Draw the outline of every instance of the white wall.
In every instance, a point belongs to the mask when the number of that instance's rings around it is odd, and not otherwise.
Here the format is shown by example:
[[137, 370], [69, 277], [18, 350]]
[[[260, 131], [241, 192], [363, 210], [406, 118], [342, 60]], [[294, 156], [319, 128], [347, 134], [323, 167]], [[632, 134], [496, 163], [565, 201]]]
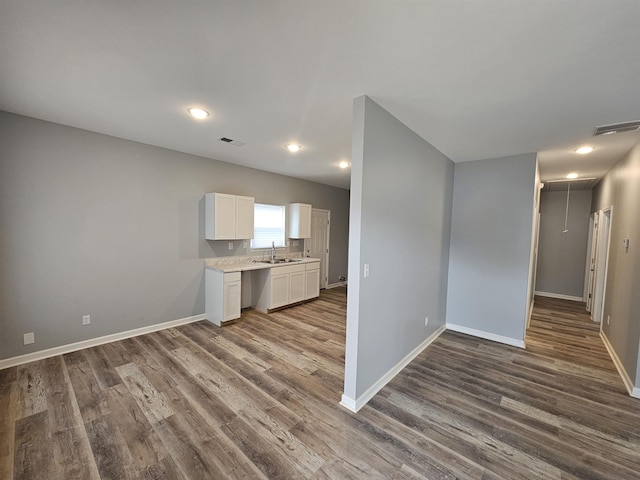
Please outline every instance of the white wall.
[[[203, 258], [246, 252], [238, 241], [230, 252], [226, 243], [204, 240], [204, 193], [214, 191], [254, 196], [258, 202], [280, 204], [302, 202], [331, 211], [330, 283], [338, 283], [338, 276], [347, 274], [348, 218], [349, 194], [346, 190], [251, 169], [7, 113], [0, 112], [0, 359], [204, 313]], [[35, 332], [36, 344], [23, 346], [22, 333]], [[81, 326], [83, 314], [91, 314], [91, 326]]]
[[576, 190], [569, 193], [569, 205], [568, 232], [564, 233], [567, 192], [563, 191], [541, 192], [541, 216], [539, 253], [536, 280], [536, 291], [562, 296], [573, 297], [577, 300], [582, 299], [584, 291], [585, 269], [587, 258], [587, 247], [589, 231], [589, 218], [591, 211], [592, 190]]
[[[343, 403], [356, 408], [388, 373], [445, 323], [446, 294], [453, 171], [453, 163], [445, 156], [369, 98], [360, 96], [354, 102], [349, 259], [349, 275], [345, 383]], [[370, 277], [363, 278], [363, 264], [369, 264]], [[429, 316], [429, 325], [425, 326], [425, 316]]]
[[514, 345], [523, 346], [528, 309], [528, 294], [529, 288], [537, 162], [535, 153], [516, 156], [455, 164], [454, 189], [447, 303], [447, 328]]
[[[612, 347], [626, 372], [630, 382], [636, 389], [636, 395], [640, 397], [640, 213], [640, 142], [632, 148], [627, 157], [614, 167], [598, 184], [593, 192], [592, 212], [612, 206], [610, 248], [602, 330]], [[630, 238], [630, 245], [628, 250], [623, 247], [623, 238]], [[610, 319], [609, 325], [606, 320], [609, 315]]]

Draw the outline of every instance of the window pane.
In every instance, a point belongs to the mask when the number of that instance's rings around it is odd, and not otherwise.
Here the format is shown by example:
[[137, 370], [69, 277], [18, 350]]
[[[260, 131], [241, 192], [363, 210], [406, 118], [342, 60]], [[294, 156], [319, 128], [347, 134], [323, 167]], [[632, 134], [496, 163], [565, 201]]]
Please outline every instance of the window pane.
[[274, 241], [276, 247], [285, 247], [285, 207], [281, 206], [261, 204], [254, 204], [254, 237], [251, 241], [251, 249], [270, 248]]

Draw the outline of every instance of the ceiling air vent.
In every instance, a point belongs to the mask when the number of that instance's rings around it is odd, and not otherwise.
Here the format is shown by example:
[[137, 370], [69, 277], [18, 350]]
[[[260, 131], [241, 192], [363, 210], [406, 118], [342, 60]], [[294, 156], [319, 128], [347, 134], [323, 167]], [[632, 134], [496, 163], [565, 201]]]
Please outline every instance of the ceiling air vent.
[[615, 124], [607, 125], [596, 127], [593, 136], [613, 134], [632, 131], [636, 131], [640, 129], [640, 121], [633, 121], [631, 122], [626, 122]]
[[225, 137], [218, 139], [223, 142], [228, 143], [232, 145], [240, 147], [241, 146], [243, 146], [247, 143], [236, 140]]

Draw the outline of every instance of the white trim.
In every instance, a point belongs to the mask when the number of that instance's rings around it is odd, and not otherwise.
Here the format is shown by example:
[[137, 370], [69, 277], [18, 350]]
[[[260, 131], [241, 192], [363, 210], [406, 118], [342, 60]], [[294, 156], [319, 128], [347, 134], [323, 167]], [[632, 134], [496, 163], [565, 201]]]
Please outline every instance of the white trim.
[[347, 281], [341, 281], [343, 282], [338, 282], [326, 285], [326, 289], [330, 289], [335, 288], [347, 286]]
[[600, 336], [622, 380], [630, 396], [640, 398], [640, 388], [635, 388], [631, 379], [625, 369], [623, 365], [609, 341], [602, 329], [600, 332]]
[[534, 294], [538, 296], [540, 296], [560, 299], [574, 301], [583, 302], [583, 297], [575, 296], [546, 292], [535, 291]]
[[193, 316], [130, 330], [107, 335], [73, 343], [0, 360], [0, 370], [30, 362], [35, 361], [92, 347], [145, 334], [207, 319], [205, 314], [201, 314]]
[[446, 329], [445, 324], [434, 332], [426, 339], [402, 359], [360, 396], [355, 400], [343, 394], [340, 403], [342, 406], [355, 413], [359, 410], [402, 370], [412, 361], [427, 347], [437, 339]]
[[447, 323], [446, 328], [453, 331], [470, 335], [505, 344], [521, 348], [525, 348], [525, 344], [524, 340], [516, 339], [474, 329], [467, 327], [449, 323]]

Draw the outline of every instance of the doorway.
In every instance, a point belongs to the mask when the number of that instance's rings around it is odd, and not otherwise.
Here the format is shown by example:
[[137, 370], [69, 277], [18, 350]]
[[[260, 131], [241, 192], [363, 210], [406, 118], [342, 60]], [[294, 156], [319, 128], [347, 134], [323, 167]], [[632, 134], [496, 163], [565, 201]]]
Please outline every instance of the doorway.
[[306, 256], [320, 259], [320, 289], [327, 288], [328, 280], [329, 250], [330, 228], [330, 211], [321, 209], [312, 209], [311, 222], [311, 237], [305, 241]]
[[591, 250], [595, 251], [593, 278], [590, 282], [592, 287], [589, 296], [593, 299], [590, 303], [592, 318], [593, 321], [602, 324], [602, 319], [604, 308], [604, 302], [606, 286], [608, 260], [610, 237], [610, 231], [612, 210], [610, 206], [609, 208], [598, 211], [594, 221], [595, 247]]

